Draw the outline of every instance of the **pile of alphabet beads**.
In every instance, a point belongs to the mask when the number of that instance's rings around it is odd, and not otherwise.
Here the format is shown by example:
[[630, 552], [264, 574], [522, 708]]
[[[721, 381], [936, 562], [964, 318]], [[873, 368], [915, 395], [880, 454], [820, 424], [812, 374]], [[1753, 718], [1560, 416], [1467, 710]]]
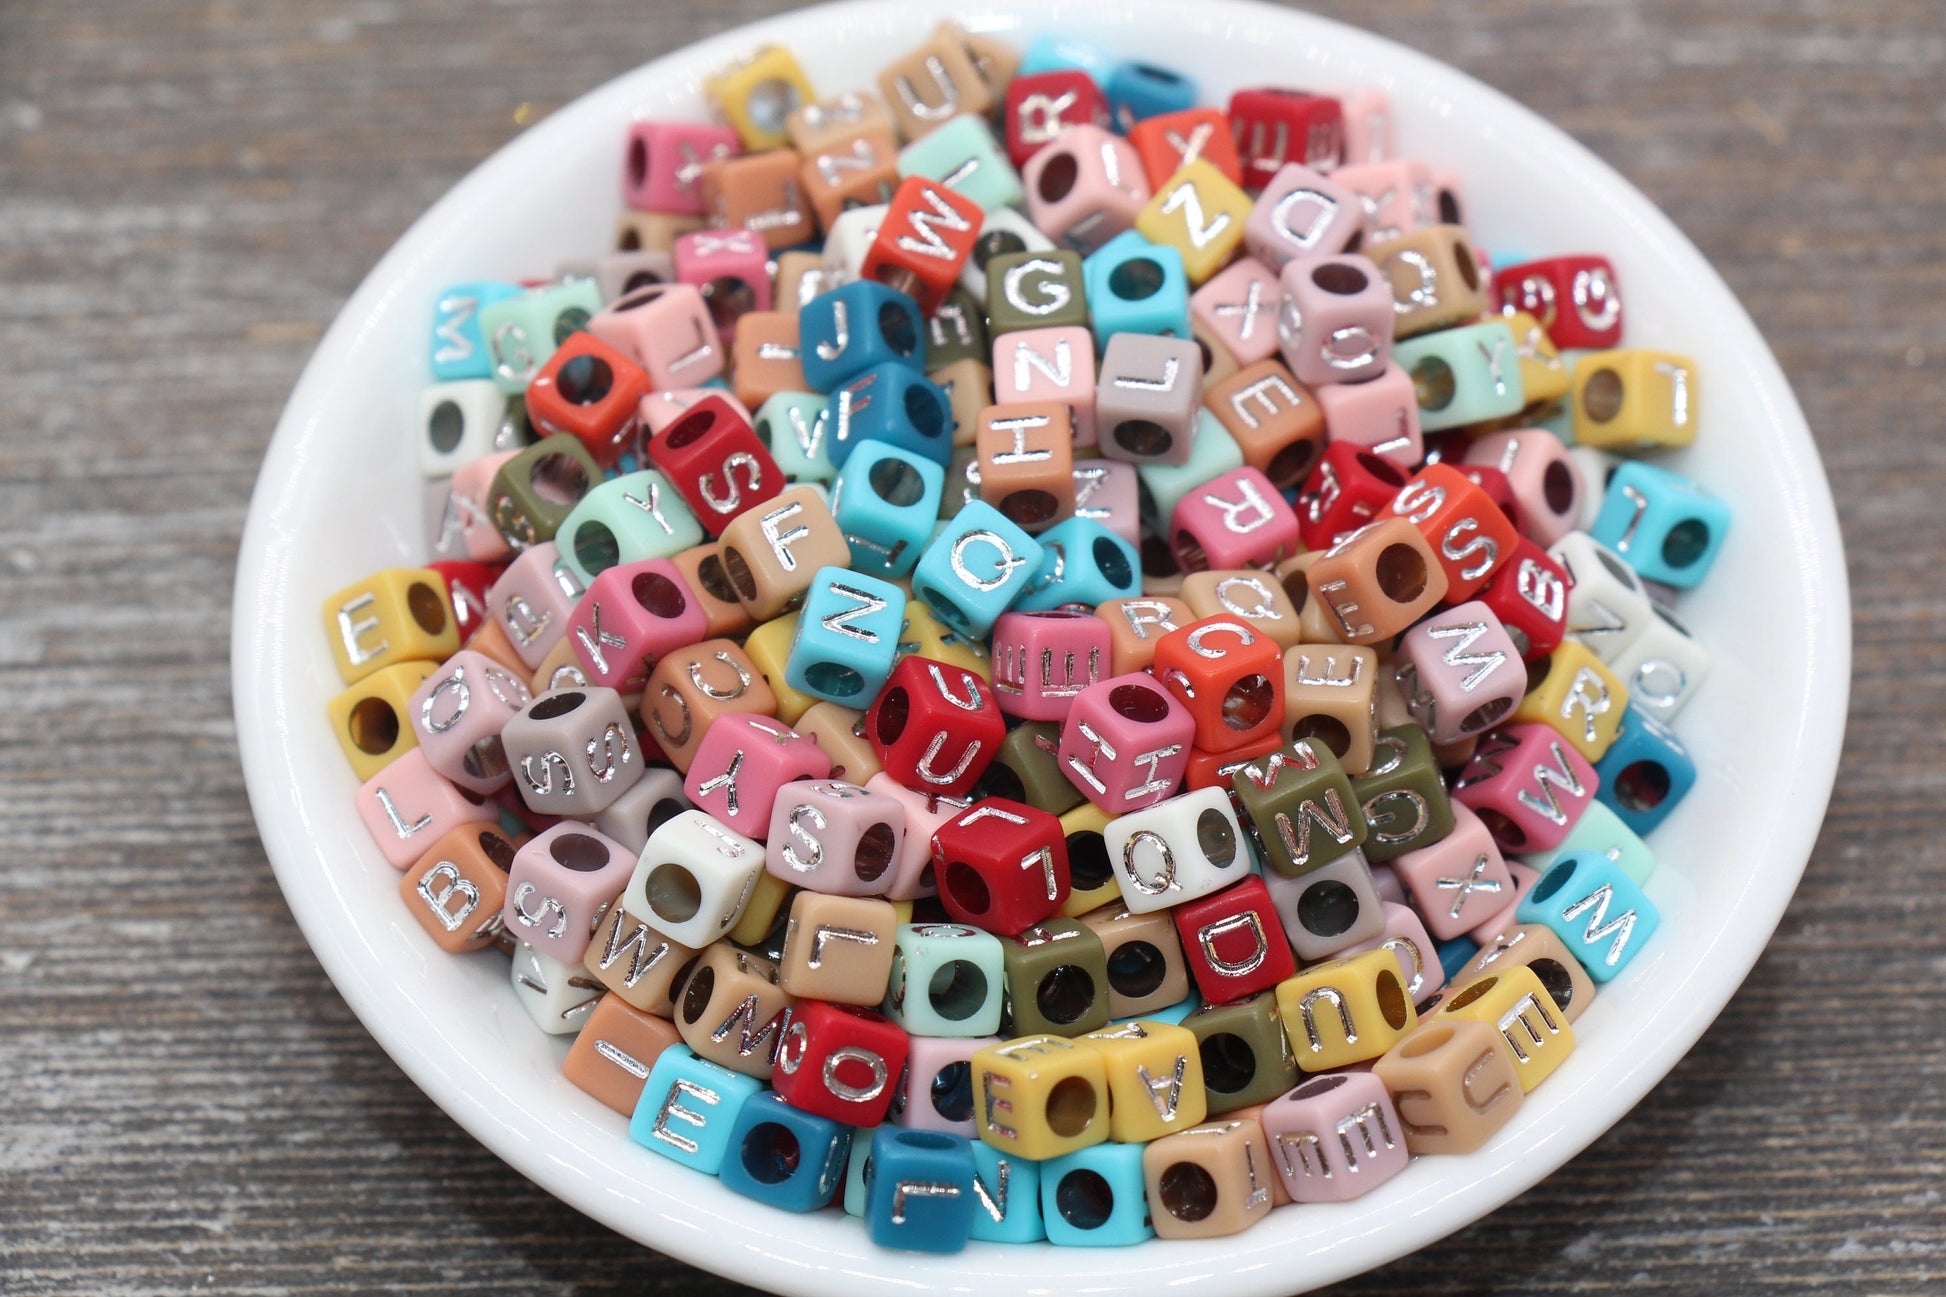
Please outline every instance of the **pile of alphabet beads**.
[[1706, 574], [1728, 524], [1725, 507], [1655, 458], [1694, 437], [1700, 405], [1690, 360], [1628, 345], [1617, 277], [1602, 256], [1494, 257], [1473, 242], [1458, 177], [1395, 152], [1383, 93], [1248, 86], [1207, 108], [1184, 76], [1044, 37], [1023, 53], [946, 26], [862, 90], [821, 99], [789, 50], [766, 48], [708, 83], [719, 123], [637, 122], [626, 133], [617, 250], [536, 281], [455, 285], [436, 305], [429, 385], [411, 410], [436, 562], [375, 573], [328, 598], [323, 619], [346, 689], [327, 710], [360, 780], [356, 803], [433, 946], [512, 955], [511, 990], [545, 1032], [575, 1036], [564, 1067], [645, 1148], [783, 1211], [843, 1204], [886, 1247], [948, 1252], [974, 1239], [1093, 1245], [1238, 1232], [1280, 1206], [1354, 1197], [1423, 1155], [1481, 1146], [1574, 1048], [1573, 1022], [1654, 933], [1646, 836], [1692, 786], [1696, 768], [1670, 729], [1708, 660], [1663, 605]]

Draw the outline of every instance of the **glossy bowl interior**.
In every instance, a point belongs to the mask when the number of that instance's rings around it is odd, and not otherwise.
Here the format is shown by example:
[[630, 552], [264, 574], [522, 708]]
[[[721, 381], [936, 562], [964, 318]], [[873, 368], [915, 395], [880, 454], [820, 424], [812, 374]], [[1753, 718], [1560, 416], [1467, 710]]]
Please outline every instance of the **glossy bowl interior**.
[[[1813, 444], [1782, 374], [1746, 315], [1700, 255], [1642, 195], [1567, 137], [1509, 100], [1422, 54], [1308, 15], [1229, 0], [1116, 0], [1100, 7], [1007, 0], [864, 0], [782, 15], [649, 63], [554, 114], [489, 159], [426, 214], [371, 272], [319, 346], [281, 418], [252, 501], [236, 588], [233, 663], [239, 742], [262, 839], [295, 915], [328, 974], [378, 1041], [439, 1105], [516, 1169], [591, 1216], [662, 1252], [755, 1285], [789, 1293], [1022, 1292], [1282, 1294], [1325, 1283], [1404, 1254], [1483, 1215], [1548, 1174], [1610, 1126], [1673, 1066], [1736, 990], [1779, 919], [1816, 837], [1839, 752], [1849, 672], [1849, 612], [1840, 534]], [[1237, 1238], [1107, 1252], [980, 1244], [943, 1259], [879, 1251], [856, 1222], [829, 1211], [804, 1218], [760, 1207], [628, 1141], [623, 1120], [562, 1079], [566, 1040], [539, 1033], [512, 996], [502, 959], [439, 953], [397, 901], [398, 874], [382, 860], [352, 811], [353, 778], [324, 721], [324, 701], [340, 689], [319, 623], [324, 596], [375, 568], [423, 561], [420, 488], [403, 412], [426, 376], [426, 333], [434, 294], [451, 281], [538, 276], [604, 248], [618, 209], [622, 127], [632, 118], [701, 118], [700, 79], [755, 45], [777, 41], [796, 49], [822, 94], [860, 85], [947, 15], [1020, 44], [1041, 28], [1083, 34], [1113, 55], [1139, 56], [1196, 75], [1209, 102], [1244, 84], [1382, 85], [1394, 98], [1402, 152], [1455, 167], [1465, 179], [1475, 237], [1492, 253], [1602, 250], [1614, 260], [1627, 302], [1630, 341], [1694, 354], [1700, 366], [1699, 444], [1670, 461], [1729, 500], [1737, 520], [1712, 574], [1679, 610], [1715, 658], [1710, 678], [1675, 726], [1700, 763], [1700, 785], [1652, 839], [1662, 863], [1648, 888], [1665, 921], [1650, 945], [1577, 1023], [1578, 1050], [1488, 1146], [1468, 1156], [1421, 1159], [1375, 1192], [1347, 1204], [1290, 1207]]]

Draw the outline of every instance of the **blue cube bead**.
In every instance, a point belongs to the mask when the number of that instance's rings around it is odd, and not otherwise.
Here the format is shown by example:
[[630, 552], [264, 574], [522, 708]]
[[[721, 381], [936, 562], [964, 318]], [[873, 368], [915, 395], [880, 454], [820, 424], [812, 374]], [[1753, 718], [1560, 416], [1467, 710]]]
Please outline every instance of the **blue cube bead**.
[[1034, 1243], [1046, 1238], [1040, 1199], [1041, 1163], [999, 1150], [975, 1139], [968, 1144], [975, 1163], [974, 1193], [977, 1207], [973, 1217], [971, 1237], [976, 1240], [1009, 1243]]
[[837, 476], [831, 499], [832, 514], [848, 544], [855, 570], [880, 577], [901, 577], [911, 572], [932, 535], [938, 519], [945, 486], [945, 470], [932, 460], [883, 442], [867, 441], [856, 449]]
[[1101, 523], [1076, 516], [1040, 534], [1038, 541], [1045, 552], [1032, 581], [1013, 606], [1022, 611], [1047, 611], [1072, 603], [1094, 606], [1112, 599], [1133, 597], [1140, 592], [1141, 575], [1140, 556], [1136, 547]]
[[1187, 998], [1169, 1006], [1142, 1013], [1135, 1017], [1114, 1020], [1114, 1024], [1118, 1026], [1140, 1021], [1157, 1022], [1179, 1025], [1192, 1013], [1205, 1006], [1200, 995], [1192, 990]]
[[923, 553], [913, 571], [914, 594], [948, 627], [965, 636], [984, 638], [1000, 615], [1016, 603], [1039, 571], [1046, 551], [1040, 543], [983, 500], [968, 503], [940, 529]]
[[431, 370], [436, 382], [491, 378], [492, 366], [480, 325], [480, 313], [485, 306], [519, 296], [522, 290], [517, 285], [495, 281], [478, 281], [448, 287], [437, 299], [429, 349]]
[[1062, 1246], [1128, 1246], [1153, 1237], [1142, 1164], [1145, 1145], [1108, 1143], [1094, 1146], [1043, 1162], [1041, 1169], [1042, 1216], [1049, 1242]]
[[785, 681], [801, 692], [845, 706], [863, 708], [884, 685], [898, 658], [906, 598], [901, 588], [864, 573], [826, 566], [815, 574], [801, 610], [786, 664]]
[[1541, 874], [1563, 855], [1592, 853], [1602, 855], [1614, 861], [1637, 886], [1645, 886], [1656, 868], [1656, 856], [1640, 836], [1623, 821], [1598, 793], [1596, 801], [1588, 805], [1565, 840], [1554, 851], [1528, 858], [1527, 863]]
[[1729, 507], [1683, 476], [1648, 463], [1633, 461], [1622, 464], [1610, 477], [1599, 513], [1589, 531], [1592, 536], [1615, 552], [1643, 578], [1684, 589], [1696, 586], [1711, 567], [1732, 521]]
[[732, 1129], [727, 1153], [719, 1174], [726, 1188], [783, 1211], [814, 1212], [830, 1203], [843, 1179], [852, 1129], [836, 1121], [792, 1107], [774, 1092], [764, 1092], [744, 1105]]
[[651, 1071], [629, 1125], [630, 1138], [641, 1145], [705, 1174], [716, 1175], [721, 1171], [742, 1111], [764, 1088], [764, 1083], [701, 1058], [680, 1045], [662, 1051]]
[[897, 156], [896, 168], [901, 178], [918, 176], [937, 181], [988, 211], [1019, 204], [1025, 196], [1020, 176], [982, 118], [962, 113], [903, 148]]
[[803, 392], [778, 392], [766, 399], [756, 412], [753, 426], [787, 480], [794, 482], [817, 482], [829, 485], [835, 478], [836, 470], [829, 457], [827, 439], [827, 403], [825, 395]]
[[1098, 351], [1116, 333], [1141, 333], [1180, 337], [1190, 336], [1188, 281], [1180, 253], [1175, 248], [1151, 243], [1132, 229], [1116, 236], [1083, 260], [1083, 285]]
[[1137, 122], [1156, 116], [1191, 109], [1198, 105], [1197, 83], [1186, 75], [1148, 63], [1128, 61], [1114, 65], [1103, 88], [1118, 128], [1125, 131]]
[[1647, 943], [1660, 923], [1657, 909], [1614, 859], [1593, 852], [1558, 856], [1516, 909], [1516, 922], [1544, 924], [1558, 936], [1598, 984], [1615, 978]]
[[1025, 76], [1051, 71], [1072, 69], [1086, 72], [1099, 84], [1110, 70], [1109, 61], [1101, 51], [1082, 41], [1055, 33], [1042, 33], [1031, 41], [1024, 52], [1016, 75]]
[[818, 392], [828, 393], [873, 368], [894, 363], [923, 376], [925, 367], [926, 333], [923, 315], [915, 301], [908, 295], [871, 280], [857, 280], [824, 292], [805, 304], [799, 311], [800, 363], [807, 383]]
[[962, 1250], [968, 1240], [978, 1204], [974, 1192], [975, 1159], [964, 1135], [883, 1125], [874, 1132], [867, 1179], [867, 1229], [874, 1243], [882, 1247], [930, 1253], [950, 1253]]
[[840, 470], [859, 443], [873, 439], [911, 452], [943, 467], [950, 461], [954, 422], [949, 400], [942, 389], [903, 364], [887, 363], [865, 371], [832, 392], [826, 407], [827, 455]]
[[1447, 979], [1452, 979], [1473, 960], [1481, 948], [1479, 944], [1463, 934], [1435, 944], [1435, 953]]
[[1595, 769], [1600, 781], [1597, 795], [1637, 836], [1647, 836], [1675, 807], [1696, 783], [1697, 767], [1682, 743], [1668, 727], [1632, 702], [1625, 707], [1621, 726], [1614, 741]]

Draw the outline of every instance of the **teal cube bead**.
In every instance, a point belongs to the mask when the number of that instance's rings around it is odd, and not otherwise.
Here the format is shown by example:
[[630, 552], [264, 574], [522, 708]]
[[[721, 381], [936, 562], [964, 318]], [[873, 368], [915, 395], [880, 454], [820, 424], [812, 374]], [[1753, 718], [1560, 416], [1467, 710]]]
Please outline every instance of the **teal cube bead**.
[[800, 362], [806, 383], [815, 390], [828, 393], [869, 370], [886, 365], [901, 365], [920, 375], [927, 370], [927, 333], [919, 306], [910, 295], [873, 281], [863, 280], [842, 284], [813, 298], [799, 309]]
[[974, 501], [961, 508], [927, 546], [913, 571], [914, 593], [945, 625], [965, 636], [985, 638], [995, 621], [1023, 595], [1041, 567], [1045, 552], [1043, 546], [985, 501]]
[[1673, 731], [1633, 701], [1625, 706], [1621, 727], [1606, 753], [1596, 765], [1598, 803], [1606, 805], [1639, 837], [1651, 833], [1693, 789], [1698, 775], [1695, 762]]
[[1103, 87], [1117, 126], [1124, 131], [1137, 122], [1153, 117], [1194, 108], [1199, 101], [1196, 81], [1184, 74], [1148, 63], [1125, 61], [1114, 66]]
[[1045, 1161], [1041, 1167], [1041, 1209], [1048, 1241], [1059, 1246], [1082, 1247], [1129, 1246], [1153, 1237], [1142, 1164], [1145, 1144], [1100, 1144]]
[[799, 1213], [819, 1210], [831, 1202], [843, 1180], [853, 1130], [840, 1122], [795, 1108], [774, 1092], [765, 1092], [748, 1101], [737, 1114], [719, 1176], [727, 1188], [768, 1206]]
[[1232, 435], [1206, 406], [1197, 409], [1188, 460], [1180, 465], [1146, 462], [1135, 465], [1140, 491], [1140, 510], [1143, 523], [1158, 535], [1167, 535], [1177, 505], [1197, 488], [1223, 474], [1245, 466], [1244, 454]]
[[831, 393], [827, 403], [826, 452], [833, 464], [842, 469], [853, 450], [864, 441], [877, 440], [929, 459], [943, 467], [950, 460], [953, 419], [948, 398], [940, 387], [900, 363], [885, 363], [863, 372]]
[[976, 1139], [969, 1144], [975, 1164], [974, 1193], [977, 1204], [970, 1235], [975, 1240], [1009, 1243], [1039, 1242], [1046, 1237], [1040, 1204], [1040, 1163], [1005, 1152]]
[[1604, 983], [1616, 977], [1649, 941], [1660, 923], [1656, 907], [1613, 859], [1593, 852], [1558, 855], [1516, 910], [1516, 922], [1544, 924], [1562, 940], [1596, 982]]
[[1518, 366], [1516, 343], [1510, 326], [1502, 320], [1436, 331], [1394, 343], [1393, 360], [1411, 377], [1416, 391], [1422, 431], [1432, 432], [1479, 423], [1518, 414], [1524, 407], [1524, 389]]
[[1037, 537], [1045, 553], [1030, 585], [1014, 605], [1020, 611], [1047, 611], [1072, 603], [1094, 606], [1112, 599], [1132, 597], [1139, 593], [1141, 577], [1140, 556], [1136, 547], [1100, 522], [1077, 516], [1059, 524]]
[[867, 1186], [867, 1230], [874, 1243], [885, 1248], [941, 1254], [961, 1251], [967, 1243], [978, 1204], [974, 1194], [975, 1159], [965, 1136], [946, 1132], [881, 1126], [874, 1132]]
[[1481, 946], [1465, 933], [1435, 944], [1435, 953], [1447, 980], [1454, 978], [1479, 954]]
[[704, 529], [682, 497], [659, 471], [645, 468], [601, 483], [588, 492], [563, 520], [555, 536], [563, 564], [586, 586], [596, 575], [610, 567], [655, 558], [666, 558], [704, 543]]
[[801, 610], [786, 664], [785, 679], [793, 688], [823, 700], [863, 709], [884, 685], [898, 658], [906, 598], [901, 588], [866, 574], [827, 566], [816, 571]]
[[931, 460], [886, 443], [871, 440], [860, 444], [836, 477], [831, 499], [832, 513], [850, 548], [853, 565], [860, 572], [881, 577], [900, 577], [912, 571], [931, 538], [938, 519], [945, 488], [946, 470]]
[[595, 279], [572, 279], [496, 301], [481, 308], [479, 325], [489, 359], [489, 376], [505, 393], [521, 393], [564, 340], [583, 327], [603, 305]]
[[1018, 204], [1025, 198], [1020, 176], [981, 117], [962, 113], [900, 150], [895, 163], [901, 179], [915, 175], [936, 181], [980, 206], [984, 212]]
[[1175, 248], [1153, 244], [1132, 229], [1116, 236], [1083, 260], [1083, 283], [1098, 351], [1117, 333], [1137, 333], [1189, 337], [1189, 286], [1181, 255]]
[[1057, 33], [1042, 33], [1031, 41], [1024, 52], [1016, 75], [1024, 76], [1051, 71], [1073, 69], [1086, 72], [1099, 83], [1110, 73], [1111, 65], [1105, 54], [1086, 42]]
[[521, 291], [516, 285], [494, 281], [478, 281], [448, 287], [436, 300], [429, 352], [430, 367], [436, 382], [492, 378], [492, 367], [481, 325], [481, 312], [487, 306], [519, 296]]
[[663, 1051], [651, 1071], [629, 1125], [629, 1138], [655, 1152], [708, 1175], [719, 1174], [732, 1143], [732, 1136], [743, 1108], [766, 1088], [761, 1081], [705, 1061], [683, 1046], [673, 1046]]
[[1703, 579], [1720, 550], [1731, 523], [1730, 507], [1684, 476], [1642, 461], [1624, 462], [1609, 478], [1601, 508], [1588, 532], [1611, 549], [1643, 578], [1683, 589], [1692, 588]]
[[1589, 804], [1566, 839], [1552, 852], [1528, 858], [1529, 865], [1543, 874], [1557, 860], [1566, 855], [1599, 854], [1615, 862], [1637, 887], [1646, 886], [1658, 863], [1654, 851], [1598, 794], [1597, 800]]
[[827, 399], [824, 395], [806, 392], [779, 392], [768, 398], [756, 412], [753, 427], [788, 481], [829, 484], [835, 480], [837, 469], [830, 459], [826, 442]]
[[996, 1034], [1000, 1026], [1005, 984], [1004, 952], [1000, 938], [962, 924], [900, 924], [896, 934], [888, 995], [881, 1010], [910, 1035], [952, 1038], [969, 1038]]

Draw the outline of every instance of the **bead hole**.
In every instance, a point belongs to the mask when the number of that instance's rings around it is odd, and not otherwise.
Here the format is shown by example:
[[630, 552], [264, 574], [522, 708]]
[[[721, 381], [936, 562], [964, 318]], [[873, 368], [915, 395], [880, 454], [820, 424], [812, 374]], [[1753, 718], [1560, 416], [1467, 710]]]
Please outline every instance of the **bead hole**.
[[433, 450], [443, 454], [449, 453], [458, 447], [464, 432], [465, 422], [463, 413], [458, 405], [451, 400], [442, 400], [433, 409], [428, 419], [428, 437]]
[[1210, 1216], [1217, 1206], [1218, 1194], [1216, 1182], [1205, 1168], [1193, 1162], [1181, 1161], [1169, 1165], [1158, 1178], [1158, 1188], [1162, 1206], [1174, 1218], [1187, 1222], [1199, 1222]]
[[1256, 1052], [1246, 1039], [1232, 1032], [1220, 1032], [1203, 1039], [1200, 1049], [1206, 1084], [1210, 1090], [1225, 1095], [1242, 1093], [1253, 1083], [1257, 1070]]
[[1230, 820], [1218, 809], [1211, 807], [1202, 811], [1197, 820], [1196, 829], [1198, 848], [1213, 867], [1226, 868], [1236, 861], [1238, 845], [1236, 832]]
[[572, 541], [573, 556], [583, 569], [593, 576], [616, 565], [620, 557], [619, 541], [607, 524], [590, 520], [577, 524]]
[[1413, 365], [1409, 375], [1414, 388], [1416, 402], [1422, 411], [1442, 411], [1453, 402], [1457, 392], [1457, 381], [1451, 366], [1442, 358], [1430, 355], [1419, 358]]
[[1166, 980], [1170, 967], [1169, 962], [1161, 950], [1149, 941], [1137, 938], [1125, 941], [1108, 955], [1107, 971], [1110, 988], [1116, 994], [1131, 1000], [1139, 1000], [1154, 994]]
[[577, 502], [587, 493], [590, 484], [586, 469], [578, 460], [566, 454], [550, 453], [536, 457], [529, 470], [529, 485], [536, 496], [543, 502], [558, 506], [570, 506]]
[[880, 306], [877, 316], [878, 330], [886, 345], [896, 354], [902, 357], [911, 356], [916, 351], [919, 341], [918, 327], [910, 309], [903, 302], [887, 301]]
[[1349, 296], [1364, 292], [1371, 282], [1368, 276], [1355, 266], [1344, 262], [1326, 262], [1315, 267], [1311, 273], [1312, 282], [1324, 291], [1338, 295]]
[[558, 864], [573, 872], [596, 872], [607, 866], [611, 859], [610, 852], [599, 840], [586, 834], [566, 833], [552, 839], [549, 845], [549, 853]]
[[1095, 1090], [1086, 1079], [1078, 1076], [1069, 1076], [1056, 1083], [1049, 1092], [1045, 1113], [1048, 1124], [1055, 1134], [1063, 1138], [1070, 1138], [1083, 1132], [1094, 1120], [1098, 1106]]
[[726, 545], [721, 552], [722, 563], [732, 589], [740, 600], [753, 601], [758, 597], [758, 591], [754, 575], [747, 562], [736, 547]]
[[1348, 728], [1339, 718], [1323, 713], [1315, 713], [1303, 717], [1294, 724], [1291, 737], [1293, 741], [1310, 740], [1325, 746], [1341, 761], [1347, 755], [1352, 739]]
[[1134, 581], [1134, 571], [1125, 552], [1115, 539], [1106, 536], [1096, 538], [1091, 547], [1091, 553], [1098, 573], [1112, 586], [1118, 590], [1129, 589]]
[[1175, 441], [1174, 434], [1159, 423], [1144, 418], [1120, 421], [1111, 434], [1115, 444], [1128, 453], [1148, 457], [1158, 457], [1168, 453]]
[[1389, 545], [1380, 553], [1374, 567], [1374, 574], [1381, 593], [1395, 603], [1409, 603], [1419, 598], [1426, 589], [1428, 576], [1426, 564], [1420, 550], [1401, 542]]
[[1046, 1021], [1065, 1026], [1081, 1020], [1096, 1003], [1096, 988], [1094, 979], [1087, 970], [1077, 965], [1062, 964], [1045, 974], [1036, 985], [1035, 1005]]
[[1290, 1097], [1301, 1100], [1306, 1100], [1318, 1097], [1335, 1090], [1346, 1083], [1344, 1076], [1326, 1076], [1311, 1080], [1295, 1088], [1291, 1093]]
[[595, 355], [581, 354], [568, 359], [557, 372], [555, 385], [561, 396], [572, 404], [586, 406], [598, 403], [613, 390], [614, 380], [613, 370], [606, 361]]
[[771, 1185], [785, 1183], [797, 1172], [801, 1159], [801, 1148], [796, 1135], [781, 1123], [763, 1122], [755, 1126], [746, 1134], [741, 1149], [743, 1169], [757, 1182]]
[[[957, 1123], [971, 1120], [974, 1103], [971, 1067], [968, 1061], [960, 1060], [947, 1063], [936, 1072], [929, 1086], [929, 1098], [934, 1111], [944, 1120]], [[956, 1142], [942, 1134], [930, 1134], [929, 1138], [940, 1141], [946, 1148], [954, 1147]], [[905, 1137], [929, 1135], [925, 1132], [911, 1132]], [[921, 1145], [921, 1147], [938, 1147], [938, 1145]]]
[[1235, 682], [1225, 693], [1222, 700], [1222, 722], [1231, 731], [1246, 732], [1261, 726], [1270, 716], [1275, 699], [1275, 691], [1271, 681], [1262, 673], [1252, 673]]
[[351, 708], [347, 719], [348, 734], [354, 746], [360, 751], [370, 755], [381, 755], [389, 752], [398, 740], [400, 729], [397, 713], [389, 703], [379, 697], [368, 697], [361, 700]]
[[664, 862], [652, 870], [646, 882], [646, 899], [655, 916], [663, 922], [673, 924], [685, 922], [693, 918], [701, 908], [702, 897], [699, 881], [689, 869], [675, 862]]
[[528, 708], [528, 719], [540, 721], [551, 720], [571, 713], [585, 701], [585, 694], [574, 690], [566, 690], [547, 695], [534, 701]]
[[1498, 980], [1497, 976], [1486, 976], [1470, 984], [1445, 1003], [1441, 1009], [1441, 1013], [1452, 1014], [1474, 1003], [1492, 991]]
[[1691, 518], [1676, 524], [1665, 536], [1661, 549], [1662, 562], [1673, 568], [1688, 567], [1700, 560], [1709, 547], [1711, 534], [1708, 525], [1699, 519]]
[[1300, 895], [1295, 910], [1298, 923], [1315, 936], [1329, 938], [1348, 931], [1358, 919], [1362, 907], [1356, 892], [1344, 883], [1333, 880], [1324, 880], [1307, 887]]
[[1111, 710], [1124, 719], [1140, 724], [1154, 724], [1166, 719], [1170, 711], [1166, 699], [1157, 691], [1139, 685], [1125, 684], [1111, 689], [1107, 702]]
[[1051, 522], [1059, 512], [1060, 501], [1050, 492], [1036, 487], [1011, 491], [997, 506], [1002, 515], [1023, 528]]
[[975, 963], [965, 960], [951, 960], [936, 969], [929, 980], [927, 991], [928, 1003], [939, 1017], [956, 1022], [970, 1018], [984, 1006], [988, 997], [988, 982], [985, 972]]
[[1146, 299], [1161, 291], [1166, 281], [1166, 275], [1161, 264], [1149, 257], [1136, 257], [1119, 265], [1109, 274], [1107, 284], [1111, 293], [1124, 301], [1138, 301]]
[[1100, 832], [1089, 830], [1067, 835], [1066, 840], [1070, 863], [1071, 890], [1085, 893], [1108, 885], [1113, 880], [1112, 867], [1104, 837]]
[[926, 495], [924, 478], [916, 467], [905, 460], [889, 456], [878, 460], [871, 465], [866, 475], [868, 485], [885, 503], [901, 509], [921, 503]]
[[642, 572], [633, 577], [630, 588], [631, 594], [638, 606], [658, 619], [672, 619], [682, 616], [687, 610], [687, 601], [679, 585], [666, 575], [655, 572]]
[[1389, 1027], [1395, 1031], [1402, 1029], [1407, 1021], [1410, 1008], [1403, 986], [1398, 976], [1390, 970], [1385, 970], [1378, 975], [1375, 986], [1377, 999], [1381, 1014]]
[[408, 586], [406, 597], [408, 614], [417, 626], [428, 635], [437, 635], [443, 633], [447, 624], [446, 599], [428, 583], [414, 582]]
[[992, 899], [988, 884], [972, 866], [962, 860], [948, 863], [944, 883], [946, 891], [961, 910], [972, 915], [983, 915], [990, 907]]
[[874, 724], [876, 736], [880, 744], [889, 746], [898, 740], [908, 723], [910, 712], [910, 696], [903, 687], [894, 687], [885, 693], [880, 700]]
[[1582, 408], [1589, 418], [1598, 423], [1606, 423], [1614, 419], [1621, 411], [1624, 401], [1624, 385], [1619, 373], [1612, 368], [1600, 368], [1593, 373], [1583, 387]]
[[1628, 764], [1618, 773], [1615, 783], [1615, 793], [1623, 808], [1632, 812], [1642, 812], [1654, 810], [1666, 800], [1671, 788], [1671, 780], [1668, 770], [1659, 763], [1645, 759]]
[[1042, 200], [1049, 203], [1057, 202], [1066, 197], [1073, 189], [1079, 177], [1079, 163], [1071, 152], [1062, 151], [1049, 158], [1037, 182], [1037, 189]]
[[862, 882], [871, 883], [883, 876], [892, 864], [898, 848], [898, 837], [890, 823], [879, 821], [869, 826], [861, 836], [854, 862], [854, 873]]
[[700, 440], [710, 432], [717, 420], [716, 413], [708, 408], [687, 413], [665, 431], [663, 435], [665, 448], [673, 450], [683, 448]]

